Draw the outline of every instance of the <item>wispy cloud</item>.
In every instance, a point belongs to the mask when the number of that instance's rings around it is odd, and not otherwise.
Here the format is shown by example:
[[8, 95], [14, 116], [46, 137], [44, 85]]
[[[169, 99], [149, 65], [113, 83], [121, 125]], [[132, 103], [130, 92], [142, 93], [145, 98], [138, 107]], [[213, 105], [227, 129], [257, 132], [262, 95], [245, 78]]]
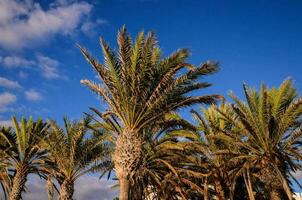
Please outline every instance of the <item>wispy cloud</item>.
[[16, 81], [10, 80], [4, 77], [1, 77], [0, 75], [0, 87], [3, 87], [9, 89], [20, 89], [23, 87]]
[[[32, 66], [36, 64], [35, 61], [23, 58], [24, 57], [16, 56], [6, 56], [4, 57], [0, 56], [0, 64], [5, 67], [8, 68], [25, 67], [27, 67]], [[1, 27], [0, 30], [1, 32]]]
[[[67, 79], [67, 77], [60, 72], [59, 68], [60, 64], [57, 60], [44, 55], [39, 53], [37, 53], [34, 59], [29, 59], [23, 58], [19, 56], [11, 56], [1, 57], [0, 55], [0, 65], [10, 69], [17, 68], [22, 68], [27, 67], [31, 69], [32, 70], [38, 70], [43, 77], [47, 79], [59, 79], [59, 78], [63, 79]], [[19, 77], [22, 78], [27, 78], [27, 74], [23, 71], [19, 73]], [[0, 87], [1, 85], [1, 79], [0, 81]]]
[[0, 112], [6, 112], [4, 111], [8, 110], [8, 106], [9, 106], [15, 102], [17, 101], [17, 99], [16, 95], [13, 94], [8, 92], [2, 92], [4, 93], [0, 93]]
[[25, 92], [25, 98], [29, 101], [39, 101], [43, 99], [43, 97], [40, 93], [33, 89], [31, 89], [26, 91]]
[[97, 27], [105, 24], [109, 24], [107, 23], [109, 22], [103, 19], [98, 19], [94, 22], [90, 21], [91, 20], [86, 20], [82, 25], [80, 29], [81, 29], [82, 32], [88, 36], [92, 36], [96, 35], [96, 31], [95, 31]]
[[74, 2], [70, 4], [53, 4], [46, 9], [42, 8], [39, 3], [31, 1], [1, 0], [0, 3], [0, 45], [4, 48], [12, 50], [21, 49], [25, 47], [30, 47], [37, 42], [48, 41], [48, 38], [58, 35], [71, 35], [74, 31], [81, 23], [81, 19], [90, 14], [92, 8], [91, 4], [84, 2]]
[[23, 71], [20, 71], [18, 75], [21, 79], [26, 79], [28, 76], [28, 74]]
[[43, 78], [44, 77], [48, 79], [55, 79], [60, 78], [60, 75], [58, 71], [59, 63], [57, 60], [49, 58], [49, 57], [41, 55], [38, 55], [37, 58], [38, 63], [38, 67], [40, 68]]

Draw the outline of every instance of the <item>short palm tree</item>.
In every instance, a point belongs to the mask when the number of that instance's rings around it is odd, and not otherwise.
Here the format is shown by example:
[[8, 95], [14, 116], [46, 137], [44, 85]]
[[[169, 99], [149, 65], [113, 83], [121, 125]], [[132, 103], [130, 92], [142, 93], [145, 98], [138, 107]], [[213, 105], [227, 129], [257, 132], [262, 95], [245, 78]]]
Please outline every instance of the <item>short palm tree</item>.
[[115, 143], [115, 149], [112, 157], [116, 173], [119, 180], [120, 190], [120, 200], [125, 200], [129, 198], [129, 190], [133, 176], [139, 168], [143, 158], [143, 131], [147, 127], [163, 117], [166, 113], [198, 103], [210, 103], [214, 102], [218, 95], [194, 96], [190, 92], [211, 86], [210, 84], [197, 81], [200, 77], [211, 74], [217, 71], [217, 64], [212, 62], [208, 62], [196, 67], [186, 61], [189, 55], [188, 49], [181, 49], [166, 58], [162, 58], [161, 52], [158, 46], [154, 34], [149, 32], [145, 38], [143, 31], [139, 34], [134, 44], [123, 26], [118, 35], [118, 52], [114, 52], [106, 43], [102, 38], [101, 45], [105, 60], [103, 65], [89, 55], [86, 50], [80, 47], [80, 49], [87, 60], [98, 73], [102, 83], [98, 84], [88, 80], [80, 81], [103, 98], [107, 104], [108, 109], [104, 115], [108, 119], [112, 121], [117, 120], [121, 126], [119, 127], [114, 127], [119, 135]]
[[49, 158], [48, 167], [44, 168], [44, 172], [48, 175], [48, 186], [52, 186], [52, 178], [56, 179], [60, 185], [59, 200], [72, 200], [74, 189], [74, 183], [79, 177], [91, 171], [92, 168], [109, 160], [108, 153], [109, 153], [109, 149], [102, 139], [102, 134], [98, 133], [96, 137], [90, 130], [89, 125], [91, 120], [88, 117], [78, 122], [70, 122], [68, 119], [64, 118], [64, 129], [60, 128], [55, 122], [51, 121], [50, 136], [46, 141], [49, 151]]
[[222, 200], [227, 199], [233, 199], [235, 181], [236, 177], [234, 172], [236, 172], [236, 168], [228, 162], [231, 157], [229, 149], [236, 148], [231, 144], [219, 138], [228, 132], [235, 131], [235, 127], [220, 114], [219, 110], [229, 113], [230, 117], [234, 117], [231, 112], [230, 105], [223, 101], [220, 105], [221, 106], [213, 105], [207, 108], [201, 107], [201, 112], [194, 110], [191, 111], [198, 125], [191, 125], [195, 127], [196, 137], [187, 145], [185, 149], [188, 162], [186, 168], [187, 172], [187, 177], [200, 188], [197, 192], [206, 200], [211, 198], [216, 195], [216, 199]]
[[262, 85], [260, 93], [253, 89], [247, 88], [244, 84], [244, 90], [246, 101], [245, 103], [232, 94], [231, 97], [235, 103], [232, 108], [237, 116], [238, 120], [232, 122], [242, 127], [241, 134], [237, 137], [232, 137], [235, 135], [229, 135], [233, 142], [240, 150], [238, 155], [233, 158], [233, 160], [242, 160], [242, 167], [246, 170], [254, 169], [253, 176], [258, 177], [265, 185], [267, 190], [270, 191], [270, 199], [274, 200], [285, 199], [281, 197], [282, 191], [285, 191], [289, 200], [293, 199], [289, 178], [292, 172], [302, 168], [298, 162], [302, 159], [301, 153], [302, 127], [301, 119], [302, 113], [302, 98], [297, 95], [297, 92], [293, 85], [291, 80], [286, 80], [277, 88], [268, 89], [265, 85]]
[[47, 131], [49, 127], [47, 123], [43, 123], [41, 119], [35, 121], [30, 117], [28, 121], [23, 117], [20, 124], [15, 116], [14, 118], [13, 116], [12, 121], [14, 125], [14, 129], [1, 129], [0, 133], [0, 137], [5, 141], [7, 148], [4, 152], [6, 157], [6, 161], [14, 172], [13, 174], [12, 187], [9, 193], [9, 200], [17, 200], [21, 199], [22, 192], [24, 189], [28, 174], [33, 173], [39, 172], [39, 168], [43, 165], [47, 154], [47, 151], [41, 147], [41, 143], [47, 136], [48, 132]]

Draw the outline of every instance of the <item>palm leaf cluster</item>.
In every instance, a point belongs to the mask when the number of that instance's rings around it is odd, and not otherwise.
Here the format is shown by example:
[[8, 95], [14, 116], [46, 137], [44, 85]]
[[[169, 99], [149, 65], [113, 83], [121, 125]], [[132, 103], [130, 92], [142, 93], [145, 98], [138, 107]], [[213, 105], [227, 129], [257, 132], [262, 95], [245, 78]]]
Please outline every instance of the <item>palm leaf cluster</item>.
[[[86, 79], [80, 81], [103, 99], [104, 111], [91, 107], [92, 113], [85, 113], [86, 117], [78, 121], [71, 121], [65, 118], [62, 126], [51, 120], [44, 122], [40, 119], [36, 120], [22, 118], [20, 123], [14, 116], [12, 120], [14, 127], [0, 127], [0, 190], [5, 193], [4, 199], [17, 200], [22, 199], [22, 193], [27, 191], [25, 184], [29, 174], [37, 174], [46, 180], [49, 199], [69, 200], [73, 199], [74, 185], [79, 177], [88, 173], [94, 173], [117, 180], [120, 200], [195, 199], [242, 200], [269, 199], [274, 200], [293, 199], [293, 183], [300, 185], [294, 174], [302, 170], [301, 160], [302, 140], [302, 98], [298, 93], [291, 80], [286, 80], [278, 87], [269, 88], [263, 84], [260, 91], [243, 85], [244, 101], [233, 94], [229, 94], [230, 102], [218, 95], [204, 95], [200, 92], [212, 85], [200, 78], [217, 72], [218, 66], [216, 62], [206, 62], [196, 67], [188, 62], [189, 54], [188, 49], [181, 49], [166, 57], [162, 54], [154, 33], [139, 33], [134, 41], [123, 26], [117, 36], [118, 49], [114, 51], [102, 38], [100, 42], [105, 61], [101, 63], [91, 56], [86, 49], [79, 46], [81, 52], [99, 75], [100, 84]], [[199, 104], [201, 110], [192, 110], [190, 119], [181, 117], [178, 110]]]
[[1, 143], [1, 161], [0, 182], [5, 199], [13, 200], [22, 199], [22, 193], [27, 191], [25, 185], [29, 174], [37, 174], [47, 181], [49, 199], [55, 199], [55, 191], [57, 191], [59, 200], [71, 200], [74, 192], [74, 183], [79, 177], [93, 170], [93, 167], [102, 165], [105, 170], [110, 167], [110, 156], [108, 156], [110, 149], [103, 139], [104, 134], [89, 127], [91, 121], [89, 117], [77, 122], [72, 122], [64, 118], [64, 128], [60, 128], [58, 124], [52, 121], [46, 123], [39, 119], [35, 122], [31, 117], [28, 121], [23, 117], [20, 124], [17, 120], [17, 118], [13, 117], [14, 128], [10, 128], [2, 127], [0, 131]]

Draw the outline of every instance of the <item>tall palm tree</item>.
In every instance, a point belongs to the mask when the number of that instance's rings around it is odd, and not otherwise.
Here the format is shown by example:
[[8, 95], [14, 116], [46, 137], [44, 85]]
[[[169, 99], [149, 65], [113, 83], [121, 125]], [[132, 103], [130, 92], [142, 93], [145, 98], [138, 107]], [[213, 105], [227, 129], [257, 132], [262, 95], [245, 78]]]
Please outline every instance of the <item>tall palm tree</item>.
[[[302, 97], [298, 96], [296, 90], [293, 85], [291, 80], [286, 80], [277, 88], [268, 89], [265, 85], [262, 85], [260, 93], [253, 89], [248, 88], [244, 85], [244, 91], [246, 102], [240, 100], [234, 95], [230, 95], [234, 102], [232, 108], [239, 120], [233, 122], [242, 128], [241, 133], [238, 137], [233, 137], [235, 135], [228, 135], [231, 140], [240, 150], [238, 155], [233, 158], [233, 160], [242, 160], [242, 167], [246, 170], [254, 169], [250, 176], [258, 177], [265, 185], [267, 190], [270, 191], [270, 199], [274, 200], [285, 199], [281, 196], [283, 191], [285, 191], [288, 199], [293, 199], [290, 184], [289, 177], [295, 180], [290, 173], [302, 168], [298, 162], [302, 159], [301, 153], [302, 127], [301, 119], [302, 113]], [[228, 114], [224, 115], [228, 118]]]
[[[108, 154], [110, 149], [102, 139], [103, 135], [99, 133], [96, 135], [91, 131], [89, 125], [91, 120], [87, 117], [80, 121], [71, 122], [66, 118], [64, 118], [64, 129], [60, 128], [55, 122], [51, 121], [50, 136], [46, 141], [49, 151], [49, 158], [48, 167], [44, 168], [44, 172], [48, 174], [48, 185], [50, 189], [52, 185], [52, 177], [56, 179], [60, 185], [59, 200], [72, 200], [74, 189], [74, 183], [79, 177], [91, 171], [91, 169], [97, 165], [104, 164], [109, 159]], [[51, 189], [49, 195], [52, 199], [53, 193], [53, 188], [51, 192]]]
[[102, 84], [97, 84], [88, 80], [80, 81], [102, 97], [108, 105], [108, 110], [105, 115], [107, 119], [119, 121], [120, 127], [115, 127], [119, 134], [115, 143], [115, 149], [112, 157], [116, 173], [119, 180], [120, 190], [120, 200], [125, 200], [129, 198], [129, 189], [131, 185], [130, 181], [133, 177], [140, 165], [143, 157], [143, 131], [146, 127], [155, 122], [169, 112], [198, 103], [210, 103], [214, 102], [218, 95], [194, 96], [190, 92], [203, 88], [209, 87], [210, 84], [197, 81], [200, 77], [211, 74], [217, 71], [217, 63], [207, 62], [197, 67], [186, 62], [190, 52], [186, 49], [181, 49], [166, 58], [162, 58], [161, 52], [157, 44], [156, 38], [153, 33], [148, 33], [146, 37], [142, 31], [138, 36], [133, 45], [131, 38], [124, 27], [123, 27], [118, 34], [117, 40], [118, 44], [118, 52], [114, 52], [106, 43], [102, 38], [100, 41], [105, 60], [104, 64], [99, 63], [96, 59], [92, 58], [85, 49], [79, 47], [84, 56], [96, 71], [97, 71]]
[[47, 123], [43, 123], [41, 119], [34, 121], [31, 116], [28, 121], [23, 117], [20, 124], [15, 116], [14, 118], [13, 116], [12, 121], [14, 125], [14, 129], [1, 129], [0, 136], [5, 142], [7, 149], [4, 153], [7, 158], [6, 161], [14, 172], [13, 174], [12, 187], [9, 193], [9, 200], [17, 200], [21, 199], [22, 192], [24, 189], [28, 174], [40, 172], [39, 171], [40, 166], [44, 164], [44, 161], [46, 157], [47, 151], [41, 147], [41, 143], [49, 133], [47, 131], [49, 127]]

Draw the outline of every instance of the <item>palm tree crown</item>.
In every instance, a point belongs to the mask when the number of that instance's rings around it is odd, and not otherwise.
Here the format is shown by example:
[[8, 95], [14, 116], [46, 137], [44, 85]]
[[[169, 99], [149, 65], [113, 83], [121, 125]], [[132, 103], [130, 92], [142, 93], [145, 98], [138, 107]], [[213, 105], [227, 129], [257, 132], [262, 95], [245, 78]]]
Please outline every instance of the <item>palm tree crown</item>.
[[21, 199], [21, 194], [23, 190], [26, 181], [27, 175], [31, 173], [35, 173], [39, 172], [41, 165], [45, 164], [45, 160], [47, 153], [46, 149], [41, 148], [42, 141], [47, 137], [48, 133], [47, 131], [49, 127], [48, 123], [43, 123], [41, 119], [35, 121], [30, 117], [28, 121], [23, 117], [20, 124], [17, 120], [16, 117], [12, 117], [12, 121], [14, 125], [14, 130], [10, 128], [5, 128], [1, 129], [0, 136], [4, 141], [4, 148], [2, 145], [1, 149], [6, 149], [4, 152], [6, 157], [6, 161], [11, 169], [14, 171], [13, 178], [12, 187], [10, 193], [10, 200], [17, 200]]
[[86, 173], [90, 172], [92, 168], [106, 162], [111, 157], [107, 156], [109, 149], [102, 139], [100, 132], [97, 136], [90, 130], [89, 126], [91, 120], [89, 118], [85, 118], [81, 121], [77, 122], [71, 122], [66, 118], [64, 118], [64, 129], [60, 128], [55, 122], [51, 121], [50, 138], [46, 141], [49, 151], [49, 166], [45, 168], [48, 175], [55, 178], [61, 186], [59, 200], [71, 200], [73, 195], [74, 187], [74, 182], [78, 178]]
[[256, 168], [259, 170], [253, 173], [255, 176], [260, 178], [266, 185], [271, 194], [271, 199], [281, 199], [279, 190], [283, 188], [286, 192], [289, 199], [292, 199], [292, 193], [288, 184], [288, 177], [291, 176], [291, 172], [301, 169], [301, 165], [297, 162], [302, 159], [300, 146], [302, 133], [301, 121], [302, 109], [302, 98], [297, 96], [297, 92], [293, 85], [291, 80], [286, 80], [277, 88], [268, 89], [265, 85], [262, 85], [260, 93], [253, 89], [248, 88], [244, 85], [244, 90], [247, 103], [243, 102], [233, 95], [231, 96], [235, 103], [232, 107], [237, 116], [238, 120], [232, 122], [238, 127], [242, 127], [241, 134], [233, 138], [233, 142], [240, 147], [240, 153], [234, 159], [243, 161], [244, 168]]

